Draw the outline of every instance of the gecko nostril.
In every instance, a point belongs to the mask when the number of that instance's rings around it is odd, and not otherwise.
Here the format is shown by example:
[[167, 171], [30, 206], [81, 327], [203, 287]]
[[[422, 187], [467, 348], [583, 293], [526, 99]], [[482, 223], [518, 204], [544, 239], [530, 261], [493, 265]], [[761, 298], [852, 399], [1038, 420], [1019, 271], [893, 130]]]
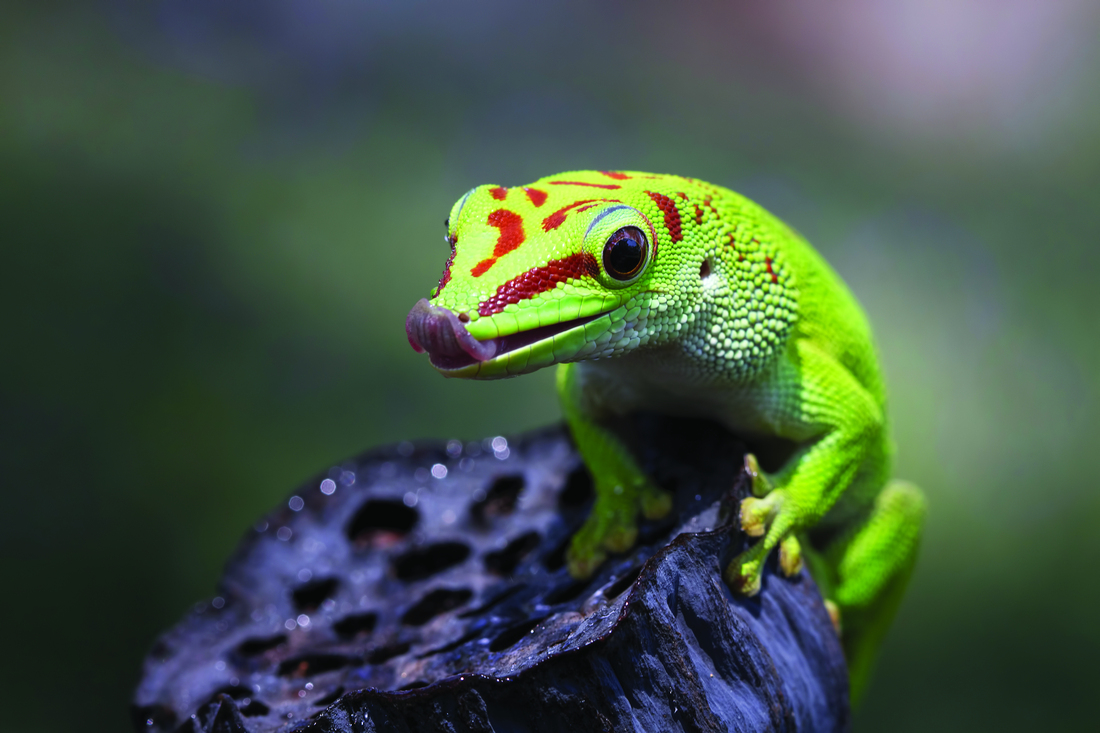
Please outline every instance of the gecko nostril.
[[468, 323], [470, 320], [468, 313], [464, 312], [458, 313], [458, 320], [463, 323]]

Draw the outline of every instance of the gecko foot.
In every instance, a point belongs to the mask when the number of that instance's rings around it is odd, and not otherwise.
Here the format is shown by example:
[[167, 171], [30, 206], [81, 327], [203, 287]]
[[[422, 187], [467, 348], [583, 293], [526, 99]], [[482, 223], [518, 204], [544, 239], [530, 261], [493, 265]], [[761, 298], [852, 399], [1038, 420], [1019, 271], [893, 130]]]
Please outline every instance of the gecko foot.
[[566, 559], [570, 573], [577, 578], [589, 578], [606, 558], [608, 552], [625, 552], [634, 546], [637, 536], [636, 517], [639, 503], [636, 495], [629, 495], [624, 491], [609, 490], [602, 493], [597, 488], [597, 500], [585, 523], [573, 538]]
[[745, 595], [752, 596], [759, 592], [764, 563], [773, 547], [780, 546], [780, 571], [788, 577], [800, 571], [802, 567], [801, 547], [792, 533], [791, 517], [781, 511], [784, 498], [783, 490], [772, 490], [765, 498], [749, 497], [741, 501], [740, 524], [742, 529], [748, 536], [761, 538], [757, 542], [732, 560], [725, 573], [725, 579], [734, 590]]
[[578, 578], [588, 578], [607, 557], [607, 553], [622, 553], [630, 550], [638, 539], [637, 519], [639, 512], [648, 519], [656, 519], [666, 516], [672, 509], [672, 495], [640, 475], [616, 480], [597, 481], [595, 503], [583, 526], [574, 537], [567, 555], [567, 563], [571, 574]]

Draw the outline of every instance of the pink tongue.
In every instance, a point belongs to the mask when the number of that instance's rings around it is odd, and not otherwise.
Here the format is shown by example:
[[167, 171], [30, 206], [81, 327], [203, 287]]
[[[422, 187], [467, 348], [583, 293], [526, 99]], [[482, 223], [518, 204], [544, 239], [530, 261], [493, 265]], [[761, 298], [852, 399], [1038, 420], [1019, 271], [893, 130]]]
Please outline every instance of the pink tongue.
[[477, 340], [470, 334], [454, 312], [445, 308], [430, 305], [426, 299], [420, 299], [410, 312], [406, 320], [406, 333], [411, 346], [419, 353], [428, 352], [434, 364], [439, 361], [440, 365], [457, 360], [464, 361], [466, 356], [476, 361], [487, 361], [496, 355], [498, 348], [497, 339], [492, 339], [482, 342]]

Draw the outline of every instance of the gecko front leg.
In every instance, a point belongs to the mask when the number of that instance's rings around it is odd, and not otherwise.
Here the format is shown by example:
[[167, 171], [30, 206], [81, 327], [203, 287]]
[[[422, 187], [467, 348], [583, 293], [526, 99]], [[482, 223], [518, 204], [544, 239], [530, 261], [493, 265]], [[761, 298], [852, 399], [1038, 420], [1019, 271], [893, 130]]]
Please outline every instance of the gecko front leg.
[[580, 578], [589, 577], [606, 558], [608, 552], [623, 552], [632, 548], [637, 536], [637, 516], [639, 511], [647, 518], [661, 518], [671, 510], [671, 495], [655, 485], [641, 470], [625, 445], [614, 433], [597, 421], [583, 399], [575, 364], [564, 364], [558, 367], [558, 389], [565, 415], [579, 452], [593, 476], [595, 492], [594, 506], [584, 525], [574, 537], [567, 555], [567, 562], [571, 575]]
[[752, 596], [759, 592], [762, 568], [770, 552], [780, 545], [784, 572], [795, 573], [801, 564], [801, 548], [795, 535], [819, 521], [854, 481], [858, 473], [877, 475], [885, 471], [886, 454], [882, 414], [873, 399], [846, 368], [810, 343], [797, 341], [778, 377], [787, 388], [767, 393], [781, 395], [781, 399], [771, 401], [769, 417], [789, 435], [802, 439], [802, 446], [779, 472], [753, 484], [768, 486], [764, 496], [747, 498], [741, 503], [740, 524], [748, 536], [761, 538], [731, 562], [726, 571], [727, 582], [739, 592]]

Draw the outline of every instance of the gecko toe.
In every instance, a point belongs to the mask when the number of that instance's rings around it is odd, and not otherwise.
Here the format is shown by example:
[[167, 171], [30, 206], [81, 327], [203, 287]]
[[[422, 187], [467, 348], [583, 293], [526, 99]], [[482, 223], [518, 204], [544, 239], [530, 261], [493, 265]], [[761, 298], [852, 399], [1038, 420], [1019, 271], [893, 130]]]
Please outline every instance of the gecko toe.
[[786, 538], [780, 543], [779, 552], [779, 564], [781, 571], [785, 577], [791, 577], [798, 574], [803, 569], [803, 559], [800, 545], [796, 537], [792, 535]]

